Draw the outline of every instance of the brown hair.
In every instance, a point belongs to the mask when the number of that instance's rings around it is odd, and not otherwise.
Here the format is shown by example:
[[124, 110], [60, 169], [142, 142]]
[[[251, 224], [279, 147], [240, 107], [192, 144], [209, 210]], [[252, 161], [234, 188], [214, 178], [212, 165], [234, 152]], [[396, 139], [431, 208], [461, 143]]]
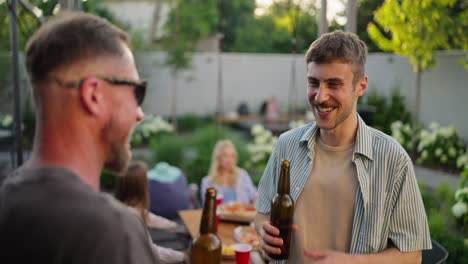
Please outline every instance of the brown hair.
[[307, 64], [311, 62], [319, 64], [326, 63], [330, 63], [334, 61], [338, 61], [353, 64], [353, 84], [355, 84], [358, 80], [364, 76], [367, 51], [367, 46], [356, 34], [349, 32], [345, 32], [338, 30], [333, 32], [324, 34], [321, 36], [311, 44], [305, 56]]
[[147, 175], [148, 167], [144, 162], [140, 161], [132, 161], [129, 165], [127, 170], [123, 176], [117, 178], [115, 193], [115, 197], [122, 202], [127, 205], [131, 207], [135, 208], [140, 212], [141, 216], [146, 223], [147, 221], [148, 211], [149, 207], [149, 203], [148, 180]]
[[107, 56], [122, 56], [124, 51], [121, 44], [125, 44], [130, 47], [130, 41], [128, 35], [123, 31], [102, 18], [89, 14], [78, 12], [64, 12], [49, 20], [35, 32], [26, 45], [26, 66], [30, 80], [33, 84], [42, 82], [47, 80], [49, 73], [59, 67], [91, 58]]

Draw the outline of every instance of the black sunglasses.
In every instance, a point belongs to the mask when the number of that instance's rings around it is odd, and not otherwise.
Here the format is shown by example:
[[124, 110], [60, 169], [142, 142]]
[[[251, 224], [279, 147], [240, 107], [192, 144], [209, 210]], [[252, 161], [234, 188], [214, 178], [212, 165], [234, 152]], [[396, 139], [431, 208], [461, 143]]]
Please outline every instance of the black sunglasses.
[[[111, 76], [96, 76], [94, 77], [104, 81], [105, 81], [113, 85], [124, 86], [130, 86], [135, 88], [134, 91], [134, 95], [138, 105], [139, 105], [140, 107], [144, 100], [146, 92], [147, 82], [143, 80], [133, 80]], [[80, 87], [82, 83], [86, 78], [84, 78], [80, 80], [79, 81], [67, 83], [66, 86], [72, 88], [76, 88]]]

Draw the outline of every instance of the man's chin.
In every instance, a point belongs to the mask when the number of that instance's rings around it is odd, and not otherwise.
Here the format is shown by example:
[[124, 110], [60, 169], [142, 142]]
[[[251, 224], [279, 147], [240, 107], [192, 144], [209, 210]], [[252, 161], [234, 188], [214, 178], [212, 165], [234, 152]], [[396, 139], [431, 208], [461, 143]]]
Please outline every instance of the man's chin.
[[130, 149], [119, 153], [120, 155], [113, 157], [113, 159], [105, 163], [104, 167], [112, 172], [117, 176], [123, 176], [125, 173], [127, 169], [132, 156]]

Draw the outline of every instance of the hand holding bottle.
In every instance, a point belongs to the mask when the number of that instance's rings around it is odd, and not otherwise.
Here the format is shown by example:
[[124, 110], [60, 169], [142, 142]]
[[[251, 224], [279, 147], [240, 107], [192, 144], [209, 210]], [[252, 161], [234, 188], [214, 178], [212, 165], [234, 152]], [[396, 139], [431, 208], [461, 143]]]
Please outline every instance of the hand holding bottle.
[[[270, 258], [269, 255], [281, 255], [281, 248], [283, 245], [283, 240], [280, 236], [280, 232], [279, 229], [272, 225], [271, 225], [270, 221], [263, 221], [261, 229], [259, 233], [260, 244], [263, 257], [269, 261], [273, 261], [275, 259]], [[297, 225], [292, 225], [292, 230], [297, 232], [298, 228]]]

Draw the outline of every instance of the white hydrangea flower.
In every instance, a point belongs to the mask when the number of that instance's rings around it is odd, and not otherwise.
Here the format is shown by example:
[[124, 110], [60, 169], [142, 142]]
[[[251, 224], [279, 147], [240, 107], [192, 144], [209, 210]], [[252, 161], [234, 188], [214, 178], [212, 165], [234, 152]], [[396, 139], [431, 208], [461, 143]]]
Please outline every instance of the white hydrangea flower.
[[406, 134], [410, 134], [412, 133], [411, 128], [409, 124], [405, 124], [407, 125], [404, 125], [402, 129], [404, 133], [405, 132]]
[[468, 207], [466, 203], [462, 202], [457, 202], [452, 208], [452, 212], [455, 217], [459, 218], [463, 216], [464, 214], [468, 212]]
[[391, 125], [391, 129], [392, 131], [396, 130], [394, 131], [400, 130], [403, 124], [402, 122], [398, 120], [398, 121], [393, 122]]
[[425, 149], [423, 152], [422, 150], [421, 157], [423, 159], [427, 159], [428, 155], [428, 153]]
[[435, 151], [435, 155], [438, 157], [440, 157], [441, 156], [443, 151], [442, 150], [441, 148], [437, 148]]
[[258, 124], [254, 125], [251, 129], [251, 134], [255, 135], [254, 136], [259, 134], [263, 132], [264, 128], [261, 124]]
[[446, 155], [445, 154], [441, 156], [441, 161], [442, 163], [446, 163], [448, 159]]
[[449, 148], [448, 153], [449, 157], [453, 158], [456, 157], [457, 153], [456, 149], [455, 149], [453, 146]]
[[12, 125], [13, 121], [13, 117], [10, 115], [8, 114], [4, 116], [1, 122], [2, 126], [5, 127], [10, 127], [8, 126]]
[[429, 128], [433, 131], [437, 130], [439, 128], [439, 124], [436, 122], [431, 122], [429, 126]]
[[422, 130], [420, 133], [420, 140], [422, 141], [426, 141], [429, 137], [429, 132], [425, 130]]
[[455, 193], [455, 200], [457, 201], [461, 201], [463, 197], [467, 197], [468, 199], [468, 187], [464, 187], [463, 189], [458, 189]]

